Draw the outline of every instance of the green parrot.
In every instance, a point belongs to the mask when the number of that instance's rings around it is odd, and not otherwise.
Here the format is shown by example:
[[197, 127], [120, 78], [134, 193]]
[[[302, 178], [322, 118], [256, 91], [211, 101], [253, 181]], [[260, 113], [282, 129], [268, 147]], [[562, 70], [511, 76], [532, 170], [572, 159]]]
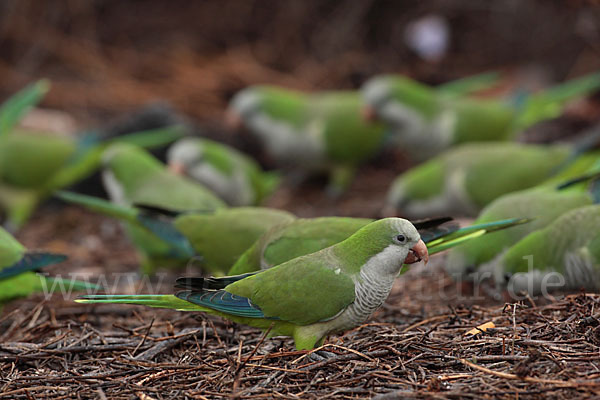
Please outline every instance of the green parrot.
[[74, 290], [89, 290], [98, 289], [97, 286], [84, 282], [47, 277], [35, 273], [43, 267], [63, 262], [67, 257], [65, 255], [39, 251], [29, 251], [5, 230], [0, 227], [0, 312], [3, 305], [12, 300], [38, 292], [49, 292], [58, 288], [64, 288]]
[[295, 218], [291, 213], [280, 210], [256, 207], [220, 208], [211, 212], [172, 213], [168, 219], [164, 214], [165, 210], [152, 208], [124, 206], [112, 203], [100, 198], [63, 191], [56, 193], [56, 197], [71, 203], [79, 204], [93, 211], [117, 218], [125, 222], [132, 241], [140, 254], [142, 268], [145, 273], [150, 274], [159, 266], [183, 267], [192, 260], [198, 260], [199, 264], [207, 271], [214, 274], [224, 274], [240, 256], [247, 249], [262, 235], [272, 227], [289, 222]]
[[452, 146], [463, 143], [478, 141], [501, 141], [513, 139], [517, 133], [537, 122], [559, 116], [565, 103], [574, 98], [586, 95], [600, 88], [600, 73], [594, 73], [564, 83], [532, 95], [528, 96], [516, 106], [497, 100], [471, 99], [466, 97], [448, 96], [437, 90], [402, 76], [387, 75], [374, 77], [366, 82], [361, 89], [365, 104], [363, 115], [370, 120], [383, 120], [391, 130], [397, 143], [410, 151], [409, 155], [416, 160], [422, 161], [432, 157]]
[[188, 137], [179, 140], [170, 147], [167, 153], [167, 159], [170, 169], [179, 174], [185, 175], [205, 185], [231, 206], [246, 206], [259, 204], [275, 190], [281, 179], [277, 173], [263, 171], [258, 163], [248, 156], [231, 147], [208, 139], [197, 137]]
[[[564, 180], [578, 175], [581, 168], [585, 169], [598, 160], [600, 156], [599, 152], [585, 153], [574, 159], [573, 155], [581, 153], [579, 146], [561, 145], [545, 145], [523, 144], [511, 142], [498, 142], [494, 143], [468, 143], [449, 149], [436, 157], [403, 173], [394, 180], [388, 192], [383, 213], [387, 215], [401, 214], [411, 218], [439, 215], [453, 215], [476, 216], [481, 209], [501, 195], [535, 186], [544, 182], [560, 172], [559, 176]], [[572, 168], [568, 166], [576, 161]]]
[[330, 177], [328, 190], [331, 195], [340, 195], [351, 183], [357, 167], [375, 156], [382, 146], [385, 134], [383, 126], [377, 123], [368, 123], [360, 117], [361, 98], [359, 93], [350, 91], [320, 92], [308, 94], [271, 86], [251, 86], [237, 93], [230, 102], [227, 113], [227, 119], [233, 127], [245, 127], [259, 140], [269, 156], [279, 165], [304, 174], [323, 171], [328, 172]]
[[347, 330], [362, 324], [383, 304], [390, 292], [395, 279], [403, 265], [428, 260], [427, 249], [417, 230], [409, 221], [398, 218], [387, 218], [367, 224], [345, 240], [317, 252], [293, 259], [270, 269], [258, 273], [219, 278], [184, 278], [177, 281], [176, 287], [183, 289], [174, 295], [104, 295], [86, 296], [75, 301], [83, 303], [117, 303], [136, 304], [187, 311], [198, 311], [218, 315], [236, 322], [259, 328], [269, 332], [269, 337], [283, 335], [293, 337], [297, 349], [311, 349], [322, 344], [328, 334]]
[[517, 217], [525, 217], [534, 218], [531, 222], [511, 229], [492, 233], [483, 238], [475, 238], [454, 248], [449, 252], [446, 264], [447, 273], [456, 280], [482, 280], [496, 274], [494, 266], [506, 250], [530, 233], [544, 228], [563, 214], [573, 209], [597, 203], [600, 198], [600, 191], [598, 181], [598, 164], [590, 168], [591, 173], [582, 177], [574, 179], [559, 186], [547, 184], [532, 188], [507, 194], [497, 199], [484, 208], [474, 223], [479, 224], [506, 218]]
[[14, 128], [25, 112], [41, 99], [48, 89], [48, 83], [43, 80], [24, 89], [7, 100], [0, 108], [0, 190], [0, 207], [7, 215], [7, 225], [13, 229], [20, 227], [29, 217], [37, 205], [57, 189], [69, 186], [91, 175], [98, 168], [103, 150], [112, 143], [117, 142], [130, 143], [149, 148], [162, 146], [175, 140], [183, 135], [183, 127], [175, 126], [127, 134], [113, 139], [102, 140], [92, 133], [83, 134], [80, 138], [61, 136], [54, 133]]
[[600, 289], [600, 205], [588, 205], [566, 212], [545, 227], [530, 233], [512, 246], [500, 257], [495, 260], [495, 264], [491, 269], [494, 273], [495, 283], [500, 288], [507, 288], [513, 295], [524, 291], [532, 295], [545, 294], [553, 290], [578, 290], [582, 288], [593, 291]]
[[[363, 218], [335, 217], [321, 217], [309, 219], [297, 219], [274, 227], [261, 236], [252, 246], [247, 249], [230, 269], [227, 275], [237, 275], [271, 268], [294, 258], [309, 254], [343, 241], [360, 229], [375, 220]], [[461, 228], [456, 224], [445, 224], [450, 218], [426, 220], [412, 222], [419, 232], [431, 255], [457, 245], [462, 242], [498, 230], [514, 226], [528, 221], [520, 219], [511, 219], [493, 222]]]

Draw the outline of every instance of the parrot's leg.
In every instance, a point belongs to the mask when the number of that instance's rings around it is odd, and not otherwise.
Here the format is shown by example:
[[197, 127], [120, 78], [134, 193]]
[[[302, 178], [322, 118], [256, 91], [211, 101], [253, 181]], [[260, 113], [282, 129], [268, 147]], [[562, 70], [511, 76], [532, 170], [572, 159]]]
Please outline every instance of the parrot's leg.
[[351, 184], [355, 176], [356, 168], [352, 166], [344, 165], [338, 165], [333, 167], [330, 173], [329, 182], [328, 186], [326, 190], [329, 197], [333, 198], [337, 198], [343, 194], [348, 188]]

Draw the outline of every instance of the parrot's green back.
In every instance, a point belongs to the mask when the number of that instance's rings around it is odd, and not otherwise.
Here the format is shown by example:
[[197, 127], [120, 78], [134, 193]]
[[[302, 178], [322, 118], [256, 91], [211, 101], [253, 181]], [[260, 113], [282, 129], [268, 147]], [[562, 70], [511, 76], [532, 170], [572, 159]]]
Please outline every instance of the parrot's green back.
[[0, 179], [5, 182], [19, 187], [30, 188], [40, 187], [64, 165], [77, 148], [74, 140], [49, 133], [24, 131], [15, 129], [0, 140]]
[[550, 270], [565, 273], [566, 257], [569, 257], [569, 252], [573, 256], [589, 259], [590, 264], [597, 268], [600, 264], [600, 205], [591, 205], [574, 209], [565, 213], [544, 228], [531, 233], [510, 248], [503, 256], [501, 261], [506, 271], [510, 273], [527, 272], [532, 267], [537, 270]]
[[267, 269], [297, 257], [315, 252], [344, 240], [361, 228], [373, 220], [369, 219], [336, 217], [322, 217], [310, 219], [299, 219], [274, 227], [248, 248], [229, 270], [229, 275], [234, 275]]
[[453, 101], [448, 105], [449, 111], [455, 113], [455, 117], [454, 134], [452, 143], [457, 144], [469, 142], [492, 141], [499, 141], [511, 139], [515, 135], [511, 128], [514, 121], [514, 112], [511, 108], [504, 104], [497, 101], [462, 99], [457, 101]]
[[292, 221], [295, 217], [288, 212], [274, 209], [253, 207], [241, 207], [216, 211], [214, 214], [188, 214], [177, 217], [174, 222], [174, 226], [187, 238], [198, 254], [202, 256], [201, 264], [205, 266], [211, 273], [223, 273], [229, 270], [238, 258], [262, 235], [272, 227]]
[[298, 127], [304, 123], [307, 104], [307, 95], [303, 93], [296, 91], [268, 85], [255, 86], [244, 89], [255, 91], [260, 98], [261, 104], [261, 111], [270, 117], [276, 120], [283, 120], [288, 122], [293, 126]]
[[138, 204], [162, 208], [170, 210], [185, 211], [189, 210], [212, 211], [225, 206], [223, 202], [203, 186], [187, 178], [175, 175], [166, 170], [165, 166], [146, 151], [133, 145], [119, 143], [111, 146], [103, 153], [105, 167], [112, 175], [123, 191], [124, 202], [130, 204]]
[[[495, 199], [504, 194], [534, 186], [550, 178], [567, 159], [571, 153], [571, 147], [558, 145], [551, 146], [531, 145], [507, 142], [495, 143], [469, 143], [450, 149], [438, 156], [401, 174], [394, 182], [388, 193], [387, 203], [402, 213], [419, 218], [429, 215], [476, 212]], [[425, 201], [432, 201], [431, 210]]]
[[360, 110], [363, 103], [359, 93], [352, 91], [338, 91], [336, 92], [323, 92], [312, 95], [309, 108], [310, 119], [305, 129], [308, 133], [313, 129], [324, 129], [324, 133], [327, 155], [332, 162], [339, 162], [355, 165], [370, 159], [381, 148], [384, 135], [384, 126], [378, 123], [368, 123], [361, 117]]
[[493, 259], [528, 234], [544, 227], [564, 213], [575, 208], [593, 204], [594, 200], [588, 192], [580, 188], [559, 191], [547, 188], [532, 188], [502, 196], [484, 208], [474, 223], [483, 223], [506, 218], [521, 217], [534, 218], [531, 222], [505, 230], [494, 232], [479, 238], [475, 238], [458, 246], [450, 251], [447, 264], [448, 271], [454, 276], [461, 276], [467, 267], [475, 268]]

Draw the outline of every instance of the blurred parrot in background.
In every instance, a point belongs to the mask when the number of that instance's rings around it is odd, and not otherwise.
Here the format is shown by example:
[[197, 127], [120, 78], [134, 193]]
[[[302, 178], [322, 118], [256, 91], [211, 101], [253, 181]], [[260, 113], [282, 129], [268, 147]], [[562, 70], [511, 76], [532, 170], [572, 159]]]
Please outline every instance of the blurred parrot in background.
[[0, 227], [0, 313], [3, 305], [12, 300], [40, 292], [49, 293], [56, 290], [93, 290], [99, 288], [89, 283], [79, 281], [48, 277], [36, 273], [41, 268], [62, 262], [67, 259], [66, 255], [40, 251], [29, 251], [5, 230]]
[[382, 146], [385, 134], [383, 126], [377, 123], [368, 123], [360, 117], [361, 98], [359, 93], [350, 91], [320, 92], [308, 94], [271, 86], [251, 86], [237, 93], [230, 102], [227, 112], [227, 119], [232, 127], [245, 127], [258, 139], [268, 155], [277, 165], [302, 174], [309, 174], [315, 172], [329, 172], [328, 192], [332, 195], [338, 195], [345, 191], [352, 181], [357, 167], [375, 156]]
[[516, 295], [524, 291], [531, 295], [545, 294], [555, 290], [574, 290], [585, 289], [591, 291], [600, 290], [600, 205], [589, 205], [568, 211], [545, 227], [529, 234], [512, 246], [489, 267], [494, 274], [493, 278], [498, 288], [506, 288]]
[[295, 218], [292, 214], [282, 210], [256, 207], [220, 208], [212, 212], [171, 213], [171, 216], [161, 215], [165, 211], [152, 208], [147, 209], [118, 205], [99, 198], [68, 192], [58, 192], [55, 196], [65, 201], [83, 206], [93, 211], [125, 221], [131, 239], [141, 258], [143, 271], [148, 274], [153, 273], [158, 266], [181, 267], [193, 261], [198, 261], [198, 265], [208, 272], [215, 274], [225, 274], [243, 252], [272, 227], [289, 222]]
[[484, 238], [476, 238], [453, 249], [449, 252], [446, 264], [447, 273], [456, 280], [480, 280], [492, 277], [490, 270], [497, 274], [494, 267], [497, 259], [501, 258], [506, 250], [531, 232], [544, 228], [563, 214], [573, 209], [594, 204], [600, 200], [600, 188], [598, 180], [600, 175], [600, 164], [590, 168], [590, 173], [557, 186], [544, 185], [504, 195], [494, 201], [484, 208], [473, 224], [478, 224], [505, 218], [522, 217], [534, 218], [531, 222], [511, 229], [491, 233]]
[[426, 160], [457, 144], [478, 141], [502, 141], [514, 139], [517, 133], [540, 121], [559, 116], [564, 106], [569, 100], [586, 95], [600, 88], [600, 73], [593, 73], [555, 86], [526, 97], [516, 105], [496, 100], [468, 98], [464, 96], [447, 96], [444, 92], [402, 76], [386, 75], [373, 77], [364, 84], [362, 90], [365, 106], [363, 114], [368, 120], [382, 120], [394, 134], [394, 138], [400, 147], [405, 149], [410, 157], [418, 161]]
[[248, 156], [229, 146], [208, 139], [196, 137], [188, 137], [179, 140], [170, 147], [167, 153], [167, 161], [171, 170], [179, 174], [185, 175], [201, 183], [210, 189], [231, 206], [246, 206], [259, 204], [275, 190], [280, 180], [280, 176], [276, 173], [263, 171], [258, 163]]
[[[364, 218], [332, 217], [321, 217], [309, 219], [297, 219], [274, 227], [264, 234], [250, 247], [241, 256], [229, 271], [228, 275], [236, 275], [268, 269], [294, 258], [309, 254], [343, 241], [364, 226], [375, 220]], [[461, 228], [456, 224], [446, 224], [451, 218], [441, 218], [412, 222], [419, 232], [431, 255], [490, 232], [511, 227], [528, 221], [520, 219], [511, 219]]]
[[124, 142], [146, 147], [155, 147], [164, 145], [182, 136], [182, 128], [177, 126], [128, 134], [103, 141], [93, 134], [85, 134], [79, 138], [58, 135], [54, 133], [15, 128], [19, 118], [41, 98], [48, 85], [44, 80], [27, 87], [7, 101], [0, 111], [0, 119], [3, 131], [0, 135], [0, 207], [7, 215], [7, 226], [15, 230], [24, 224], [39, 203], [49, 196], [53, 191], [72, 185], [92, 174], [99, 167], [101, 154], [108, 145], [115, 142]]
[[137, 304], [186, 311], [201, 311], [268, 331], [268, 337], [283, 335], [293, 337], [297, 350], [310, 349], [322, 345], [328, 334], [348, 330], [365, 322], [385, 301], [403, 264], [409, 264], [428, 259], [427, 249], [415, 227], [408, 221], [398, 218], [388, 218], [369, 223], [343, 241], [312, 254], [296, 258], [270, 269], [258, 273], [219, 278], [183, 278], [177, 281], [176, 288], [184, 289], [173, 295], [100, 295], [86, 296], [75, 301], [83, 303], [114, 303]]
[[486, 205], [501, 195], [534, 186], [551, 177], [568, 159], [572, 149], [565, 145], [527, 145], [511, 142], [498, 142], [496, 143], [470, 143], [455, 147], [428, 161], [408, 170], [397, 177], [388, 191], [384, 213], [387, 215], [399, 213], [412, 218], [421, 218], [425, 216], [446, 215], [474, 216]]

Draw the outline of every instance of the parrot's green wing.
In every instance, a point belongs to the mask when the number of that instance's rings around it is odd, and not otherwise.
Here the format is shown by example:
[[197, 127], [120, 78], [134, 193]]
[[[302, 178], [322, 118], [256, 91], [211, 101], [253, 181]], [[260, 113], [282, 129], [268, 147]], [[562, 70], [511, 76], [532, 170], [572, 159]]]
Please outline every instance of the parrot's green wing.
[[0, 138], [9, 132], [31, 108], [37, 104], [49, 90], [50, 84], [48, 80], [43, 79], [27, 86], [2, 103], [0, 107]]
[[201, 185], [186, 178], [172, 174], [166, 170], [165, 166], [144, 150], [128, 144], [120, 143], [109, 147], [103, 155], [105, 166], [111, 177], [109, 181], [118, 187], [117, 191], [124, 197], [120, 201], [130, 204], [138, 204], [178, 211], [194, 210], [209, 211], [224, 207], [224, 203], [210, 191]]
[[233, 283], [224, 290], [234, 295], [247, 298], [263, 312], [265, 317], [278, 319], [300, 325], [306, 325], [332, 318], [355, 300], [354, 283], [351, 277], [344, 273], [336, 272], [335, 262], [329, 262], [313, 255], [309, 255], [294, 259], [278, 266]]
[[470, 76], [450, 81], [440, 85], [436, 86], [436, 90], [445, 96], [452, 97], [461, 97], [483, 90], [488, 89], [494, 86], [498, 83], [500, 76], [499, 72], [491, 71]]

